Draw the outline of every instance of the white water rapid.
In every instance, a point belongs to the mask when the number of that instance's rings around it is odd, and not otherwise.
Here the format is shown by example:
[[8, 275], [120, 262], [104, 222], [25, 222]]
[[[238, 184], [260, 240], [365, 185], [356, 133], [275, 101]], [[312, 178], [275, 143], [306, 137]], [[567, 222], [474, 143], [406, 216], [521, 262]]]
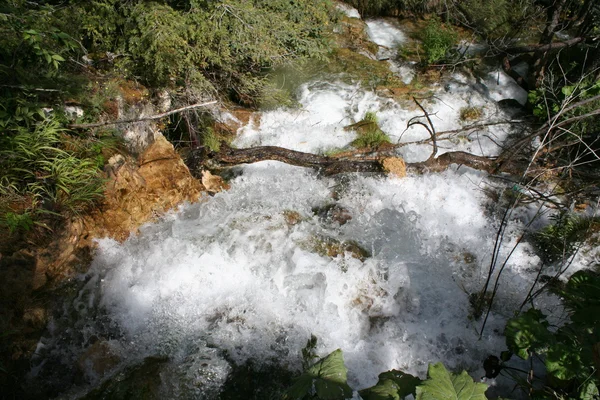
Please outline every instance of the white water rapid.
[[[238, 168], [239, 175], [231, 181], [231, 189], [192, 205], [186, 205], [121, 244], [109, 239], [100, 240], [96, 258], [73, 308], [80, 321], [76, 327], [84, 339], [100, 335], [125, 360], [139, 360], [146, 356], [167, 356], [196, 398], [210, 398], [225, 381], [233, 363], [275, 364], [296, 370], [300, 368], [300, 352], [312, 333], [318, 338], [318, 354], [325, 355], [339, 347], [343, 350], [352, 388], [359, 389], [375, 384], [379, 373], [394, 368], [424, 376], [428, 363], [441, 361], [451, 369], [467, 369], [476, 380], [483, 376], [482, 360], [505, 349], [502, 331], [506, 320], [524, 298], [540, 261], [526, 241], [518, 245], [508, 261], [500, 286], [500, 291], [481, 340], [478, 333], [482, 321], [470, 320], [469, 294], [481, 290], [489, 264], [497, 227], [496, 202], [487, 195], [490, 186], [498, 186], [483, 173], [456, 165], [445, 172], [396, 178], [352, 174], [335, 178], [320, 178], [314, 171], [273, 162], [263, 162]], [[241, 130], [235, 146], [275, 145], [307, 152], [323, 152], [348, 145], [356, 135], [342, 128], [363, 118], [367, 111], [376, 111], [381, 128], [396, 142], [408, 143], [429, 138], [429, 134], [419, 125], [405, 131], [407, 121], [421, 111], [354, 85], [334, 81], [303, 84], [298, 95], [301, 108], [265, 112]], [[512, 84], [499, 79], [490, 87], [457, 74], [444, 85], [434, 88], [435, 98], [424, 102], [438, 131], [461, 128], [460, 108], [481, 107], [483, 122], [511, 117], [496, 104], [498, 99], [519, 97]], [[463, 150], [482, 155], [498, 155], [500, 145], [511, 132], [503, 125], [496, 125], [453, 140], [440, 141], [440, 151]], [[500, 258], [506, 257], [524, 225], [528, 210], [510, 221]], [[413, 144], [400, 148], [400, 155], [411, 161], [425, 160], [431, 152], [430, 144]], [[386, 23], [369, 23], [374, 40], [396, 43]], [[352, 251], [329, 253], [327, 249], [345, 242], [368, 250], [369, 257], [353, 257]], [[343, 225], [321, 209], [331, 206], [352, 218]], [[39, 343], [42, 350], [57, 344], [48, 338]]]

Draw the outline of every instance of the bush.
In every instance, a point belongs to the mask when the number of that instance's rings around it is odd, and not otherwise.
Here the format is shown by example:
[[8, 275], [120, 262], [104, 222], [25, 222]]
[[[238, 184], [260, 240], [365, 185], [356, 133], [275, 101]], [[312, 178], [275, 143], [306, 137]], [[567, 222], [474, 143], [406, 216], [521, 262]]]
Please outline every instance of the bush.
[[328, 26], [334, 17], [333, 7], [328, 0], [304, 0], [291, 2], [282, 0], [267, 1], [263, 0], [245, 1], [238, 0], [218, 1], [157, 1], [149, 2], [138, 0], [127, 2], [111, 0], [99, 0], [78, 6], [83, 32], [90, 40], [90, 51], [95, 52], [111, 52], [122, 55], [115, 62], [128, 74], [139, 77], [150, 86], [192, 86], [199, 90], [228, 89], [231, 97], [242, 103], [250, 103], [260, 96], [264, 82], [262, 78], [265, 71], [275, 67], [287, 65], [310, 57], [323, 58], [328, 50], [328, 40], [325, 34]]
[[454, 29], [442, 23], [438, 17], [433, 17], [423, 31], [421, 38], [426, 57], [426, 62], [429, 64], [434, 64], [447, 58], [447, 56], [449, 51], [456, 45], [458, 37]]

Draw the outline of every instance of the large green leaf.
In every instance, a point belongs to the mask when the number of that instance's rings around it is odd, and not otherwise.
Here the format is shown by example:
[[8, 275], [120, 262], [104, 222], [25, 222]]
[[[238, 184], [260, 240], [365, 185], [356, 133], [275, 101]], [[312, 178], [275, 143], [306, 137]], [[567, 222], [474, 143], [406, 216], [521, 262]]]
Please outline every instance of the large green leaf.
[[460, 375], [450, 374], [441, 362], [434, 364], [430, 364], [428, 371], [428, 379], [416, 388], [416, 400], [486, 400], [485, 392], [487, 389], [487, 385], [474, 382], [465, 370]]
[[302, 399], [309, 395], [316, 395], [319, 399], [326, 400], [342, 400], [352, 398], [352, 390], [347, 384], [347, 370], [344, 363], [342, 350], [338, 349], [333, 352], [313, 365], [299, 377], [295, 384], [287, 391], [285, 399]]
[[380, 374], [378, 382], [375, 386], [359, 391], [360, 396], [365, 400], [400, 400], [410, 394], [416, 395], [416, 387], [421, 383], [420, 379], [412, 375], [396, 370], [392, 370]]
[[549, 347], [546, 355], [545, 364], [548, 373], [561, 380], [569, 380], [574, 378], [579, 374], [586, 374], [586, 369], [582, 359], [581, 348], [575, 348], [564, 343], [556, 343]]
[[530, 351], [534, 351], [543, 348], [553, 341], [553, 337], [547, 328], [549, 324], [546, 320], [545, 315], [538, 310], [531, 309], [517, 317], [512, 319], [507, 322], [504, 333], [506, 338], [506, 342], [509, 349], [523, 359], [528, 359]]

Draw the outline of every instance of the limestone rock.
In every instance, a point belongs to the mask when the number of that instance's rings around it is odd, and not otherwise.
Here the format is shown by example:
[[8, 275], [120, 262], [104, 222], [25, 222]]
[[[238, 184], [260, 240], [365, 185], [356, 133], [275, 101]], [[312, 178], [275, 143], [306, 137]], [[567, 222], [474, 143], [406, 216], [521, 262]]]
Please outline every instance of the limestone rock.
[[222, 177], [211, 174], [210, 171], [204, 170], [202, 173], [202, 183], [208, 192], [217, 193], [230, 188], [229, 184], [225, 183]]

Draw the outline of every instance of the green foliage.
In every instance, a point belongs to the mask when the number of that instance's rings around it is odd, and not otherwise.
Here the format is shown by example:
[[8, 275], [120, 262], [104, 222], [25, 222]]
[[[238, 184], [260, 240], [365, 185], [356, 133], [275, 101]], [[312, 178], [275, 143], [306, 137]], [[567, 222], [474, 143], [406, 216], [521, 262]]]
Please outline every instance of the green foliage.
[[[573, 274], [566, 285], [554, 285], [552, 289], [563, 301], [569, 312], [569, 322], [552, 332], [546, 317], [538, 310], [532, 309], [508, 321], [505, 331], [507, 345], [510, 351], [525, 359], [535, 355], [544, 361], [547, 376], [545, 384], [539, 392], [540, 397], [557, 399], [570, 398], [584, 399], [593, 397], [597, 392], [598, 378], [595, 372], [600, 366], [594, 356], [600, 342], [600, 281], [600, 274], [590, 271], [580, 271]], [[533, 387], [525, 387], [529, 392]], [[503, 357], [506, 362], [509, 357]]]
[[426, 57], [425, 61], [429, 64], [434, 64], [447, 58], [449, 51], [457, 44], [458, 37], [453, 28], [446, 24], [443, 24], [438, 17], [432, 17], [427, 25], [421, 34], [421, 38]]
[[202, 144], [207, 147], [212, 151], [217, 153], [220, 149], [220, 142], [218, 138], [215, 134], [213, 129], [211, 127], [207, 127], [204, 132], [202, 136]]
[[[77, 213], [84, 210], [101, 198], [103, 191], [103, 182], [99, 175], [98, 166], [94, 159], [77, 157], [71, 152], [61, 148], [61, 137], [63, 131], [55, 120], [47, 119], [34, 126], [31, 130], [23, 127], [16, 128], [16, 134], [0, 137], [0, 198], [9, 199], [2, 203], [11, 203], [10, 198], [29, 199], [26, 209], [50, 212], [66, 212]], [[10, 211], [0, 210], [3, 214]]]
[[342, 400], [352, 398], [352, 390], [347, 384], [347, 370], [344, 364], [342, 351], [338, 349], [320, 360], [309, 368], [299, 377], [294, 385], [287, 392], [285, 398], [290, 400], [295, 399], [302, 399], [314, 395], [319, 399], [328, 400]]
[[390, 143], [390, 137], [378, 128], [359, 133], [358, 137], [352, 142], [352, 146], [359, 148], [370, 148], [374, 149], [380, 146], [385, 143]]
[[568, 258], [576, 248], [577, 244], [585, 240], [593, 223], [598, 219], [596, 218], [588, 218], [572, 213], [565, 212], [557, 214], [551, 217], [552, 221], [551, 223], [536, 233], [534, 237], [534, 242], [545, 261], [551, 262]]
[[535, 11], [533, 1], [527, 0], [519, 0], [515, 1], [503, 0], [493, 0], [484, 2], [475, 0], [466, 0], [461, 3], [461, 9], [475, 31], [486, 39], [491, 40], [500, 39], [506, 37], [514, 37], [516, 32], [526, 26], [526, 22], [532, 18]]
[[512, 319], [507, 322], [504, 333], [509, 350], [525, 360], [529, 358], [530, 354], [546, 347], [548, 342], [552, 336], [548, 329], [549, 324], [546, 320], [546, 316], [538, 310], [531, 309], [517, 317]]
[[369, 112], [366, 112], [364, 117], [363, 120], [369, 122], [371, 122], [377, 124], [378, 122], [378, 118], [376, 112], [372, 111], [367, 111]]
[[287, 65], [311, 57], [323, 57], [329, 47], [325, 32], [335, 14], [328, 0], [302, 1], [225, 0], [208, 2], [193, 0], [180, 2], [166, 1], [147, 2], [143, 1], [119, 2], [112, 0], [98, 0], [80, 6], [81, 22], [84, 32], [92, 38], [92, 51], [111, 52], [124, 55], [118, 59], [118, 65], [125, 71], [141, 78], [144, 82], [154, 86], [192, 86], [199, 89], [216, 88], [229, 88], [233, 98], [244, 103], [260, 97], [264, 85], [263, 72], [274, 67]]
[[8, 230], [10, 234], [14, 234], [20, 231], [29, 231], [33, 226], [33, 221], [30, 212], [19, 213], [11, 212], [7, 212], [3, 215], [0, 215], [0, 225], [5, 226]]
[[421, 384], [421, 380], [413, 375], [407, 374], [401, 371], [392, 370], [383, 373], [379, 375], [378, 383], [375, 386], [359, 391], [360, 396], [365, 400], [400, 400], [411, 394], [416, 397], [416, 387]]
[[474, 382], [472, 378], [464, 370], [460, 375], [451, 374], [440, 362], [429, 366], [428, 373], [428, 379], [416, 388], [416, 400], [435, 400], [446, 399], [469, 400], [486, 400], [485, 392], [488, 385]]
[[[412, 375], [396, 370], [390, 370], [379, 375], [378, 382], [375, 386], [358, 391], [363, 400], [401, 400], [410, 395], [414, 395], [417, 400], [436, 400], [445, 399], [468, 400], [485, 400], [487, 385], [473, 382], [472, 378], [464, 371], [458, 375], [451, 374], [440, 362], [429, 366], [428, 379], [424, 381]], [[338, 349], [309, 367], [305, 367], [305, 371], [288, 390], [284, 398], [290, 400], [313, 399], [329, 400], [346, 399], [352, 398], [353, 391], [347, 384], [347, 370], [344, 364], [342, 351]], [[312, 336], [303, 352], [303, 359], [310, 359], [313, 355], [314, 346], [316, 346], [316, 338]]]

